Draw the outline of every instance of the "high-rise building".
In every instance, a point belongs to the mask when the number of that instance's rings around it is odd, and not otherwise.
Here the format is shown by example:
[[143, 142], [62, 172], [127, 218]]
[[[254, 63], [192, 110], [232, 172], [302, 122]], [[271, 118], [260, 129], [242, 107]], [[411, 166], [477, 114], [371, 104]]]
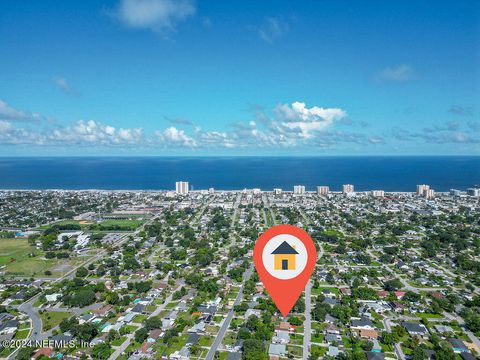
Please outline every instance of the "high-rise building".
[[372, 189], [371, 194], [373, 197], [378, 197], [382, 198], [386, 195], [385, 194], [384, 190], [373, 190]]
[[432, 189], [426, 189], [423, 194], [423, 196], [427, 199], [433, 199], [435, 196], [435, 191]]
[[317, 186], [317, 194], [320, 195], [328, 195], [329, 193], [329, 187], [327, 186]]
[[454, 189], [450, 189], [450, 195], [458, 197], [462, 196], [462, 191], [460, 190]]
[[470, 196], [476, 197], [480, 197], [480, 188], [468, 188], [467, 190], [467, 194]]
[[431, 188], [429, 187], [431, 186], [424, 184], [420, 185], [417, 185], [416, 190], [416, 194], [420, 196], [424, 196], [425, 191]]
[[343, 193], [345, 194], [349, 193], [353, 193], [354, 191], [354, 185], [350, 184], [344, 184], [343, 187]]
[[274, 188], [273, 191], [274, 195], [281, 195], [282, 193], [282, 189], [280, 188]]
[[176, 192], [177, 194], [184, 195], [188, 194], [189, 190], [189, 183], [185, 181], [179, 181], [177, 182], [176, 183]]
[[301, 185], [295, 185], [294, 188], [293, 193], [296, 194], [304, 194], [305, 192], [305, 186]]

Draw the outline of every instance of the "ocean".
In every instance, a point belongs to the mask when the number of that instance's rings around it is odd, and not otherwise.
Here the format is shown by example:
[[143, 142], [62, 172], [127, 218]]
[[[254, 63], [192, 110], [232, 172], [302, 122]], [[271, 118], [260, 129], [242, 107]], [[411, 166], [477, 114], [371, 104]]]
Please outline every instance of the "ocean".
[[354, 157], [48, 157], [22, 157], [0, 158], [0, 189], [100, 189], [123, 190], [170, 190], [175, 188], [175, 181], [188, 181], [193, 189], [207, 189], [211, 187], [223, 190], [235, 190], [247, 188], [260, 188], [267, 191], [277, 187], [291, 191], [294, 185], [305, 185], [307, 190], [314, 191], [317, 185], [328, 185], [332, 191], [340, 190], [342, 184], [354, 184], [356, 190], [361, 191], [377, 189], [388, 191], [415, 191], [416, 184], [428, 184], [437, 191], [447, 191], [452, 188], [464, 190], [480, 183], [480, 157], [468, 156], [446, 156], [424, 157], [415, 156], [395, 157], [361, 157]]

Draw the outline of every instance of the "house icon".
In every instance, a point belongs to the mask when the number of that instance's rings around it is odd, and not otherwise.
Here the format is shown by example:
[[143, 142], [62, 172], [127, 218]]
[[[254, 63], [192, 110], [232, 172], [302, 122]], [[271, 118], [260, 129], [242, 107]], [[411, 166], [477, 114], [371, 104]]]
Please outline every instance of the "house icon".
[[274, 270], [296, 270], [296, 256], [298, 253], [295, 248], [290, 245], [285, 241], [277, 247], [271, 254], [274, 255]]

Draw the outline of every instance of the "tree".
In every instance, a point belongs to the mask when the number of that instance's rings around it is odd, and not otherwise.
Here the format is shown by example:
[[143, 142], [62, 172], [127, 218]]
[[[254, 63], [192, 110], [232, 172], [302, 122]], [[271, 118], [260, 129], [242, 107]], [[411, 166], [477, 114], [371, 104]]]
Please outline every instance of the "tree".
[[145, 320], [145, 327], [147, 330], [160, 329], [162, 326], [162, 320], [158, 317], [152, 317]]
[[297, 326], [301, 326], [303, 322], [300, 318], [296, 317], [290, 317], [289, 321], [291, 325]]
[[134, 338], [136, 342], [141, 343], [142, 343], [147, 339], [148, 335], [148, 330], [145, 328], [141, 328], [135, 332]]
[[118, 337], [119, 333], [114, 329], [110, 329], [108, 334], [107, 337], [108, 341], [112, 341], [114, 340]]
[[427, 360], [428, 358], [424, 350], [421, 346], [418, 346], [414, 347], [412, 355], [412, 360]]
[[383, 331], [381, 335], [382, 344], [383, 343], [387, 345], [393, 345], [397, 340], [397, 339], [394, 333], [390, 333], [385, 331]]
[[96, 299], [95, 293], [92, 289], [88, 288], [84, 288], [86, 289], [81, 289], [75, 292], [74, 294], [66, 296], [63, 300], [66, 305], [73, 307], [84, 307], [89, 305], [93, 303]]
[[18, 360], [30, 360], [34, 349], [31, 347], [21, 347], [18, 352], [16, 358]]
[[242, 351], [243, 349], [242, 356], [242, 360], [265, 360], [268, 358], [267, 355], [265, 345], [263, 341], [254, 339], [248, 339], [244, 341]]
[[87, 276], [89, 274], [88, 270], [84, 267], [80, 267], [80, 269], [79, 267], [76, 273], [76, 277], [82, 278]]
[[394, 279], [387, 281], [384, 286], [384, 289], [387, 291], [395, 291], [401, 288], [402, 288], [402, 282], [398, 279]]
[[77, 337], [81, 340], [89, 342], [90, 341], [98, 334], [98, 330], [96, 325], [92, 323], [85, 323], [83, 324], [78, 326], [71, 329], [72, 335], [76, 336]]
[[245, 339], [249, 339], [251, 335], [250, 331], [245, 327], [241, 327], [237, 334], [237, 338], [245, 340]]
[[196, 355], [200, 353], [201, 348], [200, 347], [198, 344], [192, 344], [190, 347], [190, 352], [192, 355]]
[[94, 359], [101, 359], [101, 360], [109, 358], [111, 353], [111, 346], [106, 343], [102, 343], [95, 345], [92, 349], [92, 354]]
[[438, 350], [437, 350], [435, 354], [435, 360], [455, 360], [456, 358], [455, 354], [452, 349], [448, 348], [442, 348]]
[[113, 305], [118, 304], [120, 300], [118, 293], [114, 292], [109, 292], [105, 297], [106, 302]]

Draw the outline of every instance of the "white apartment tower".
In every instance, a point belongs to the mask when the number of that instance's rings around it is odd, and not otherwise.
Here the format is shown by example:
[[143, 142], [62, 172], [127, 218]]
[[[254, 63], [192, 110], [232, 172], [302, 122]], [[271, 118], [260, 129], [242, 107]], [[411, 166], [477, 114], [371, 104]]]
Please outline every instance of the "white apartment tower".
[[435, 191], [432, 189], [428, 189], [424, 191], [423, 196], [427, 199], [433, 199], [435, 196]]
[[305, 186], [301, 185], [295, 185], [294, 188], [293, 193], [298, 195], [299, 194], [304, 194], [305, 192]]
[[467, 194], [470, 196], [476, 197], [480, 197], [480, 188], [468, 188], [467, 190]]
[[344, 194], [353, 193], [354, 191], [354, 185], [350, 184], [344, 184], [342, 190], [343, 188], [343, 192]]
[[177, 182], [176, 183], [176, 194], [185, 195], [189, 193], [189, 183], [185, 181], [179, 181]]
[[416, 194], [420, 196], [422, 196], [424, 195], [426, 191], [430, 189], [430, 186], [425, 184], [421, 184], [423, 185], [417, 185], [416, 190]]
[[317, 186], [317, 194], [320, 195], [328, 195], [329, 193], [329, 187], [327, 186]]

